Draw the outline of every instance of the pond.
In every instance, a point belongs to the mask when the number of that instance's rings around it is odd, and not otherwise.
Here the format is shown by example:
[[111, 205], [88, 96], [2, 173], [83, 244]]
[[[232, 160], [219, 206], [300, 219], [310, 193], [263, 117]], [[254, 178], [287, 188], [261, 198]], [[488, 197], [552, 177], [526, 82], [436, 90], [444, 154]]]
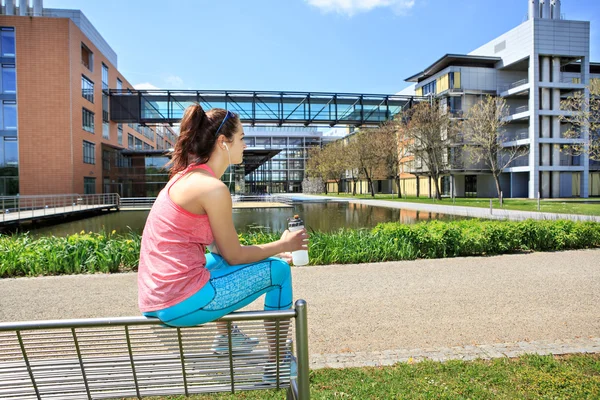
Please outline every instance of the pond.
[[[398, 221], [407, 224], [430, 220], [445, 220], [464, 219], [463, 217], [420, 211], [375, 207], [356, 203], [338, 202], [321, 202], [317, 203], [295, 203], [292, 208], [270, 208], [234, 209], [233, 216], [234, 223], [238, 232], [245, 232], [255, 229], [279, 232], [283, 231], [286, 227], [287, 218], [299, 213], [308, 228], [316, 231], [327, 232], [337, 231], [341, 228], [357, 229], [362, 228], [371, 228], [382, 222]], [[115, 230], [119, 233], [126, 233], [130, 230], [141, 234], [149, 211], [143, 211], [121, 211], [56, 225], [37, 228], [30, 231], [33, 236], [66, 236], [82, 231], [99, 232], [103, 230], [109, 232]]]

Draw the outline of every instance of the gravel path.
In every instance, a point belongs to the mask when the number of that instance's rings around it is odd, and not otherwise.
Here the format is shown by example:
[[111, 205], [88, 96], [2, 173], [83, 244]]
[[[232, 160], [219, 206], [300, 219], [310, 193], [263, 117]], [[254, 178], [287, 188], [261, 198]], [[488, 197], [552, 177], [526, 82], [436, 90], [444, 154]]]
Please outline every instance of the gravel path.
[[[310, 350], [322, 367], [341, 354], [367, 355], [380, 359], [382, 352], [395, 353], [401, 359], [409, 356], [401, 349], [415, 349], [424, 354], [455, 347], [465, 349], [487, 346], [505, 347], [512, 343], [543, 343], [545, 347], [574, 340], [580, 350], [590, 343], [600, 346], [600, 249], [562, 252], [380, 263], [353, 265], [337, 265], [293, 268], [295, 298], [305, 298], [308, 304]], [[0, 279], [0, 321], [121, 316], [138, 315], [136, 273], [125, 274], [6, 279]], [[257, 302], [247, 309], [258, 309], [263, 302]]]

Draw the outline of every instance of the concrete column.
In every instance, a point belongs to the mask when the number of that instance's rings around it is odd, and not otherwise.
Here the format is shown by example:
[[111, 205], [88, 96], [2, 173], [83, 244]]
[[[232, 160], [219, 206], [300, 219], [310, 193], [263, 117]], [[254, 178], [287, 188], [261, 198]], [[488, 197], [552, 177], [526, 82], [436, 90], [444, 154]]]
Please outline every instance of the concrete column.
[[561, 64], [561, 58], [559, 57], [552, 57], [552, 82], [560, 82], [561, 78], [561, 74], [560, 70]]
[[558, 171], [553, 171], [552, 174], [552, 198], [556, 198], [560, 197], [560, 172]]
[[544, 56], [545, 57], [541, 57], [541, 76], [540, 81], [543, 82], [550, 82], [550, 57]]
[[[585, 198], [589, 198], [589, 153], [582, 154], [582, 164], [584, 168], [581, 173], [580, 188], [580, 197]], [[581, 68], [582, 78], [581, 82], [586, 85], [586, 89], [584, 91], [585, 100], [589, 105], [589, 97], [590, 95], [589, 90], [587, 87], [589, 84], [589, 77], [590, 65], [589, 52], [588, 55], [582, 58], [581, 63]], [[590, 138], [589, 129], [584, 129], [582, 133], [583, 138], [588, 145], [585, 149], [589, 150], [589, 142]]]
[[533, 51], [529, 58], [528, 78], [531, 85], [529, 100], [530, 119], [529, 130], [530, 143], [529, 150], [529, 170], [528, 197], [532, 199], [536, 198], [539, 190], [539, 171], [538, 167], [539, 161], [539, 122], [538, 118], [539, 112], [539, 99], [538, 92], [540, 76], [540, 56]]
[[541, 197], [544, 198], [549, 198], [550, 196], [550, 172], [548, 171], [543, 171], [541, 174]]

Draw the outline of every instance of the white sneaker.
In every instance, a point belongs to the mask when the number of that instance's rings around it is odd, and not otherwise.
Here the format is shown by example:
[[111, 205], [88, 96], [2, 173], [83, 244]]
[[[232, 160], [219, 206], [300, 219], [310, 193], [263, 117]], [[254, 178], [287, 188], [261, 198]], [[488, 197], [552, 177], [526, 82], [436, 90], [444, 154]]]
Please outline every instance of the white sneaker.
[[[259, 344], [259, 339], [251, 337], [242, 332], [237, 326], [234, 326], [231, 333], [231, 339], [232, 353], [247, 353], [252, 352], [255, 347]], [[229, 340], [227, 335], [217, 335], [214, 340], [211, 349], [214, 353], [229, 353]]]

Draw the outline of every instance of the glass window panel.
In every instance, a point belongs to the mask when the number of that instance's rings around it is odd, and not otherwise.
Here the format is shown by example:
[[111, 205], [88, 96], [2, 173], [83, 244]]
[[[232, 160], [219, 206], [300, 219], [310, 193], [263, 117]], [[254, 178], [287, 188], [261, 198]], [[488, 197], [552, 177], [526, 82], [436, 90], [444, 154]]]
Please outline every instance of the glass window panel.
[[297, 147], [302, 146], [302, 138], [289, 138], [289, 145], [290, 147], [295, 146]]
[[1, 31], [1, 52], [3, 57], [15, 57], [15, 35], [14, 31]]
[[286, 145], [286, 138], [274, 138], [273, 137], [272, 142], [273, 147], [285, 147]]
[[19, 157], [18, 150], [18, 142], [16, 138], [10, 138], [6, 137], [4, 140], [4, 165], [9, 166], [18, 166]]
[[3, 104], [3, 124], [5, 130], [17, 130], [17, 108], [16, 104], [13, 104], [5, 102]]
[[2, 66], [2, 93], [16, 93], [16, 81], [15, 66]]
[[256, 139], [255, 137], [256, 147], [269, 147], [271, 143], [271, 138], [267, 138], [257, 137]]

